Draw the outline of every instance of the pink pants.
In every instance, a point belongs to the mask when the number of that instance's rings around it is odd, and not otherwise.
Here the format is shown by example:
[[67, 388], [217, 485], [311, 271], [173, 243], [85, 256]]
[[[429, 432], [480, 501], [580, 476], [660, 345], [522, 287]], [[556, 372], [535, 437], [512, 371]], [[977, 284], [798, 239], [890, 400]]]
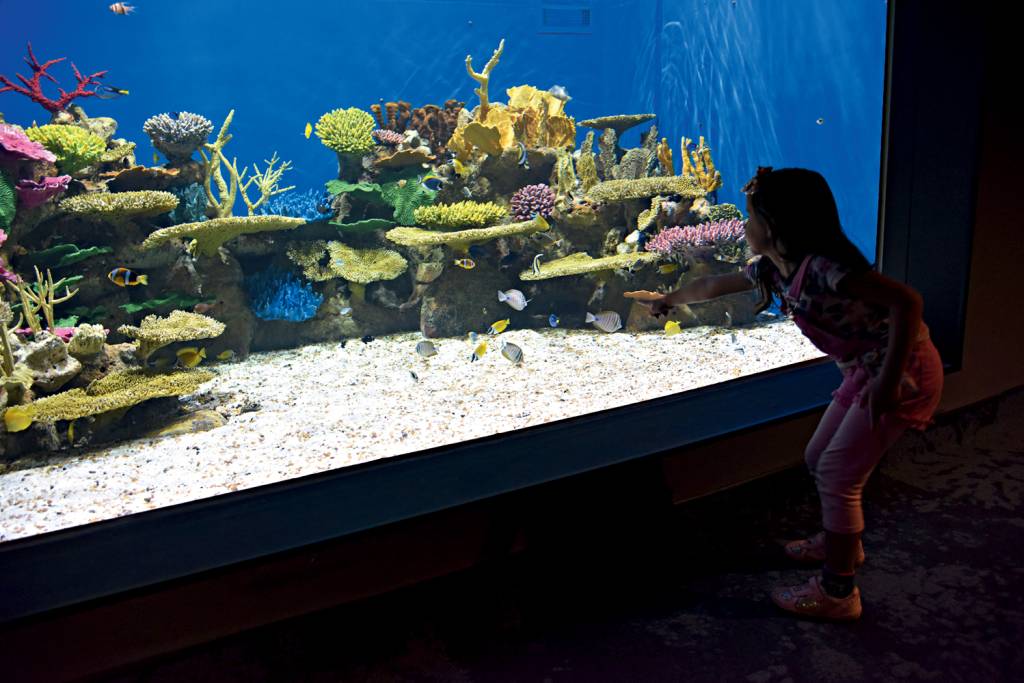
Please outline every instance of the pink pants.
[[868, 407], [859, 407], [860, 399], [872, 379], [865, 370], [858, 368], [846, 375], [806, 448], [805, 460], [816, 482], [821, 501], [824, 527], [827, 531], [847, 534], [863, 532], [864, 526], [862, 499], [863, 487], [884, 453], [907, 428], [922, 429], [928, 425], [941, 396], [943, 373], [941, 361], [930, 340], [925, 339], [915, 345], [905, 371], [898, 407], [890, 413], [884, 413], [872, 429]]

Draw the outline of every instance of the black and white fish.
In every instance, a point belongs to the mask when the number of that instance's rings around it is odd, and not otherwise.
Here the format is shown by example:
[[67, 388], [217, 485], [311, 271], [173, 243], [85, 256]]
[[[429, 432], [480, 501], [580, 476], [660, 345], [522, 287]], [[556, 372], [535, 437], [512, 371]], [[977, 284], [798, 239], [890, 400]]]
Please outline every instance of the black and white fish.
[[503, 342], [500, 348], [502, 356], [514, 364], [519, 365], [523, 360], [523, 350], [517, 345], [510, 342]]
[[532, 271], [534, 275], [540, 275], [540, 260], [543, 256], [543, 254], [536, 254], [532, 262]]
[[586, 312], [585, 323], [591, 323], [598, 329], [607, 333], [612, 333], [622, 328], [621, 318], [617, 312], [611, 311], [602, 311], [596, 314]]
[[518, 145], [520, 149], [520, 155], [517, 163], [525, 169], [529, 170], [530, 166], [529, 165], [528, 158], [527, 149], [524, 143], [520, 142], [519, 141]]
[[498, 292], [498, 301], [506, 303], [515, 310], [522, 311], [532, 299], [526, 299], [524, 294], [520, 290], [513, 289]]

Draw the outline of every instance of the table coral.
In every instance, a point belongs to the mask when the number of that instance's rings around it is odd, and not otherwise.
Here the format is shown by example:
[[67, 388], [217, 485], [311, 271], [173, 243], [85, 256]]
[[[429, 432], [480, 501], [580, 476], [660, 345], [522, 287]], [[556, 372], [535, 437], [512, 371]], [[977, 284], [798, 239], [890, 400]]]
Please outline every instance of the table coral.
[[652, 263], [661, 259], [660, 254], [647, 252], [634, 252], [636, 253], [618, 254], [594, 259], [585, 253], [576, 253], [562, 258], [539, 264], [539, 273], [534, 273], [532, 269], [521, 272], [519, 276], [523, 281], [541, 280], [565, 276], [612, 270], [634, 266], [638, 263]]
[[616, 115], [600, 117], [580, 121], [579, 125], [600, 130], [611, 128], [615, 131], [619, 138], [624, 132], [633, 127], [656, 118], [656, 114], [650, 113], [643, 114], [621, 115]]
[[28, 128], [25, 132], [30, 139], [39, 143], [55, 155], [58, 168], [65, 173], [74, 174], [100, 161], [106, 147], [105, 141], [98, 136], [82, 128], [70, 125], [47, 124], [42, 126]]
[[469, 226], [483, 227], [497, 222], [504, 218], [508, 215], [508, 209], [492, 202], [481, 203], [469, 201], [464, 201], [451, 204], [441, 204], [433, 206], [427, 206], [416, 209], [414, 213], [415, 224], [437, 229], [451, 229]]
[[292, 262], [303, 268], [303, 273], [309, 280], [322, 281], [339, 278], [361, 285], [382, 280], [392, 280], [408, 270], [408, 261], [397, 252], [386, 249], [357, 249], [338, 241], [316, 241], [293, 244], [287, 250], [287, 255]]
[[375, 145], [372, 135], [375, 123], [372, 115], [354, 106], [347, 109], [336, 109], [322, 115], [315, 126], [317, 136], [325, 146], [339, 153], [362, 155], [372, 151]]
[[458, 247], [485, 242], [499, 238], [520, 235], [528, 235], [549, 229], [542, 223], [535, 220], [495, 225], [490, 227], [451, 231], [428, 230], [412, 227], [399, 227], [388, 231], [385, 236], [388, 240], [404, 246], [421, 247], [448, 245]]
[[176, 116], [166, 113], [155, 115], [146, 120], [143, 125], [143, 130], [149, 137], [154, 148], [160, 151], [173, 163], [179, 163], [189, 160], [194, 152], [207, 142], [208, 137], [213, 131], [213, 124], [207, 117], [184, 111], [176, 112]]
[[657, 195], [665, 195], [678, 194], [685, 198], [692, 199], [704, 196], [705, 192], [693, 178], [686, 176], [655, 176], [646, 178], [634, 179], [608, 180], [594, 185], [588, 192], [588, 197], [594, 201], [617, 202], [633, 199], [644, 199]]
[[136, 354], [143, 362], [156, 350], [173, 343], [216, 337], [223, 333], [225, 326], [222, 322], [201, 314], [180, 310], [174, 310], [166, 317], [151, 315], [145, 317], [139, 326], [123, 325], [117, 329], [123, 335], [136, 341]]
[[125, 192], [94, 192], [71, 197], [60, 202], [59, 208], [70, 214], [104, 219], [155, 216], [171, 211], [178, 206], [178, 197], [167, 191], [141, 190]]
[[154, 231], [141, 244], [142, 249], [150, 249], [176, 238], [190, 237], [195, 240], [194, 255], [211, 256], [216, 255], [219, 247], [228, 241], [242, 234], [293, 229], [306, 224], [305, 219], [271, 215], [263, 216], [226, 217], [178, 225]]

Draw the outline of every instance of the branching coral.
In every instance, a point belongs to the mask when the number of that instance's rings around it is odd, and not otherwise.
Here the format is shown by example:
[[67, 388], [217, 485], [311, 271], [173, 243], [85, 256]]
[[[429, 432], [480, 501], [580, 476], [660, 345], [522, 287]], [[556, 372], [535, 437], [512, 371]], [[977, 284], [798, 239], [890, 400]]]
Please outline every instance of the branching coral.
[[166, 317], [151, 315], [145, 317], [139, 326], [123, 325], [117, 330], [123, 335], [136, 341], [136, 354], [140, 360], [145, 361], [156, 350], [173, 343], [216, 337], [223, 333], [225, 327], [224, 323], [201, 314], [179, 310], [175, 310]]
[[179, 163], [189, 160], [194, 152], [207, 142], [208, 137], [213, 131], [213, 125], [210, 120], [200, 115], [187, 112], [176, 112], [174, 116], [166, 113], [153, 116], [146, 120], [142, 128], [149, 137], [154, 147], [165, 155], [173, 163]]
[[286, 195], [271, 198], [256, 210], [256, 215], [272, 215], [302, 218], [308, 222], [323, 220], [332, 216], [331, 195], [325, 190], [319, 190], [310, 189], [304, 192], [292, 192]]
[[422, 207], [415, 210], [414, 215], [415, 223], [429, 228], [440, 229], [453, 229], [472, 226], [481, 227], [496, 223], [508, 215], [508, 209], [492, 202], [481, 203], [469, 201], [464, 201], [451, 204], [443, 204]]
[[106, 148], [106, 143], [102, 138], [80, 127], [68, 125], [49, 124], [28, 129], [24, 132], [32, 140], [39, 143], [55, 155], [58, 168], [63, 172], [73, 175], [99, 161]]
[[[268, 167], [262, 173], [254, 162], [253, 167], [253, 175], [243, 183], [239, 187], [250, 216], [254, 215], [257, 209], [263, 205], [269, 198], [292, 190], [295, 186], [280, 188], [279, 183], [281, 177], [292, 165], [290, 161], [283, 161], [277, 169], [273, 169], [278, 160], [276, 150], [270, 160], [264, 160]], [[255, 202], [249, 200], [247, 192], [249, 186], [254, 183], [261, 194]], [[234, 165], [230, 166], [232, 173], [237, 173]], [[237, 181], [241, 182], [242, 179], [240, 175]]]
[[599, 183], [593, 186], [588, 193], [589, 198], [595, 201], [610, 202], [617, 202], [633, 199], [643, 199], [659, 195], [678, 194], [685, 198], [693, 199], [704, 195], [704, 190], [700, 187], [695, 179], [687, 176], [655, 176], [646, 178], [634, 179], [610, 180]]
[[647, 250], [680, 259], [691, 257], [694, 248], [712, 248], [720, 253], [722, 257], [728, 260], [736, 260], [742, 257], [745, 249], [745, 239], [744, 222], [736, 219], [704, 223], [693, 226], [676, 226], [664, 229], [648, 242], [646, 246]]
[[289, 272], [276, 269], [268, 269], [249, 276], [245, 278], [245, 286], [251, 308], [255, 316], [263, 320], [286, 320], [296, 322], [304, 321], [314, 317], [324, 297], [314, 291], [310, 283], [304, 282]]
[[713, 192], [722, 186], [723, 182], [720, 173], [715, 168], [712, 160], [710, 147], [706, 145], [703, 135], [699, 137], [699, 143], [693, 151], [688, 148], [694, 141], [683, 136], [681, 142], [681, 152], [683, 168], [682, 175], [694, 178], [707, 193]]
[[505, 42], [502, 38], [498, 47], [494, 52], [489, 60], [486, 64], [482, 72], [477, 72], [472, 69], [472, 55], [467, 55], [465, 62], [467, 72], [471, 78], [477, 81], [480, 86], [473, 91], [478, 95], [480, 101], [480, 106], [477, 115], [477, 120], [483, 120], [487, 118], [489, 104], [488, 97], [488, 88], [490, 75], [493, 69], [497, 64], [503, 51]]
[[60, 209], [71, 214], [106, 219], [154, 216], [169, 212], [178, 206], [178, 198], [170, 192], [149, 190], [113, 193], [107, 192], [94, 192], [80, 195], [61, 201], [59, 205]]
[[675, 169], [672, 150], [668, 143], [666, 138], [662, 138], [657, 147], [657, 155], [662, 175], [675, 175]]
[[372, 133], [374, 126], [374, 120], [371, 114], [355, 107], [351, 107], [347, 109], [336, 109], [322, 115], [315, 126], [317, 136], [325, 146], [341, 154], [362, 155], [372, 151], [375, 145]]
[[[231, 216], [238, 189], [239, 178], [237, 173], [229, 173], [228, 182], [224, 179], [220, 166], [228, 163], [222, 152], [223, 148], [231, 139], [232, 135], [227, 132], [233, 118], [234, 112], [232, 108], [226, 117], [216, 139], [213, 143], [206, 143], [200, 153], [204, 161], [204, 187], [209, 205], [214, 207], [217, 216], [221, 218]], [[213, 190], [215, 184], [219, 194], [215, 198]], [[237, 167], [237, 162], [231, 166], [232, 171]]]
[[72, 62], [71, 64], [77, 83], [75, 89], [69, 93], [59, 87], [60, 98], [54, 99], [46, 96], [42, 90], [41, 79], [45, 78], [57, 84], [56, 79], [47, 72], [49, 68], [67, 58], [64, 57], [50, 60], [42, 64], [39, 63], [33, 52], [30, 41], [27, 47], [28, 55], [24, 60], [33, 72], [30, 78], [15, 74], [23, 85], [15, 84], [4, 75], [0, 75], [0, 93], [10, 91], [24, 95], [41, 106], [52, 114], [64, 110], [73, 100], [98, 95], [97, 89], [101, 85], [100, 80], [106, 74], [106, 70], [83, 76]]
[[194, 256], [214, 256], [222, 244], [242, 234], [293, 229], [306, 223], [305, 219], [271, 215], [265, 216], [225, 217], [178, 225], [154, 231], [141, 244], [142, 249], [151, 249], [175, 238], [192, 237], [195, 243], [189, 248]]
[[[48, 327], [52, 332], [56, 327], [54, 313], [55, 305], [67, 301], [77, 294], [78, 290], [70, 290], [66, 285], [67, 280], [63, 278], [54, 283], [51, 271], [47, 269], [45, 279], [37, 266], [35, 267], [36, 283], [32, 285], [22, 281], [15, 283], [8, 281], [6, 283], [11, 292], [20, 299], [23, 314], [26, 322], [33, 333], [37, 334], [42, 331], [42, 326], [38, 316], [39, 311], [42, 311]], [[57, 297], [56, 292], [64, 285], [65, 292], [63, 296]]]

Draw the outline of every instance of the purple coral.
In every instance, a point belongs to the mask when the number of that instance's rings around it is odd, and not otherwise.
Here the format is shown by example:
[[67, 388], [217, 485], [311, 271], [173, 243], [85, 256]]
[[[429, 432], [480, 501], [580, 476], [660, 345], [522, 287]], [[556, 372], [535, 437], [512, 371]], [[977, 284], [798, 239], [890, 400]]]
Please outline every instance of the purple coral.
[[211, 121], [200, 115], [187, 112], [172, 112], [173, 116], [165, 113], [153, 116], [146, 120], [143, 126], [144, 132], [149, 136], [154, 147], [161, 152], [172, 162], [181, 162], [188, 161], [193, 153], [205, 142], [214, 129]]
[[34, 208], [67, 190], [71, 178], [70, 174], [54, 177], [44, 177], [40, 182], [29, 179], [20, 180], [16, 185], [19, 206], [24, 209]]
[[[20, 277], [14, 272], [7, 269], [5, 264], [0, 260], [0, 282], [7, 281], [13, 283], [17, 283], [21, 281]], [[0, 246], [2, 246], [8, 237], [7, 233], [4, 230], [0, 229]]]
[[525, 186], [513, 194], [510, 200], [511, 211], [516, 220], [521, 221], [529, 220], [538, 212], [543, 218], [549, 218], [554, 207], [555, 194], [547, 184], [537, 184]]
[[689, 248], [698, 247], [721, 246], [727, 243], [735, 243], [745, 238], [744, 221], [735, 219], [704, 223], [698, 225], [681, 227], [677, 226], [664, 229], [649, 241], [646, 246], [646, 250], [660, 253], [669, 256], [683, 255]]
[[56, 161], [56, 156], [39, 143], [29, 139], [22, 129], [13, 125], [0, 123], [0, 163], [24, 160], [37, 161], [43, 161], [52, 163]]
[[388, 146], [396, 146], [400, 144], [404, 141], [404, 136], [401, 134], [391, 130], [383, 129], [373, 130], [371, 134], [380, 144]]

